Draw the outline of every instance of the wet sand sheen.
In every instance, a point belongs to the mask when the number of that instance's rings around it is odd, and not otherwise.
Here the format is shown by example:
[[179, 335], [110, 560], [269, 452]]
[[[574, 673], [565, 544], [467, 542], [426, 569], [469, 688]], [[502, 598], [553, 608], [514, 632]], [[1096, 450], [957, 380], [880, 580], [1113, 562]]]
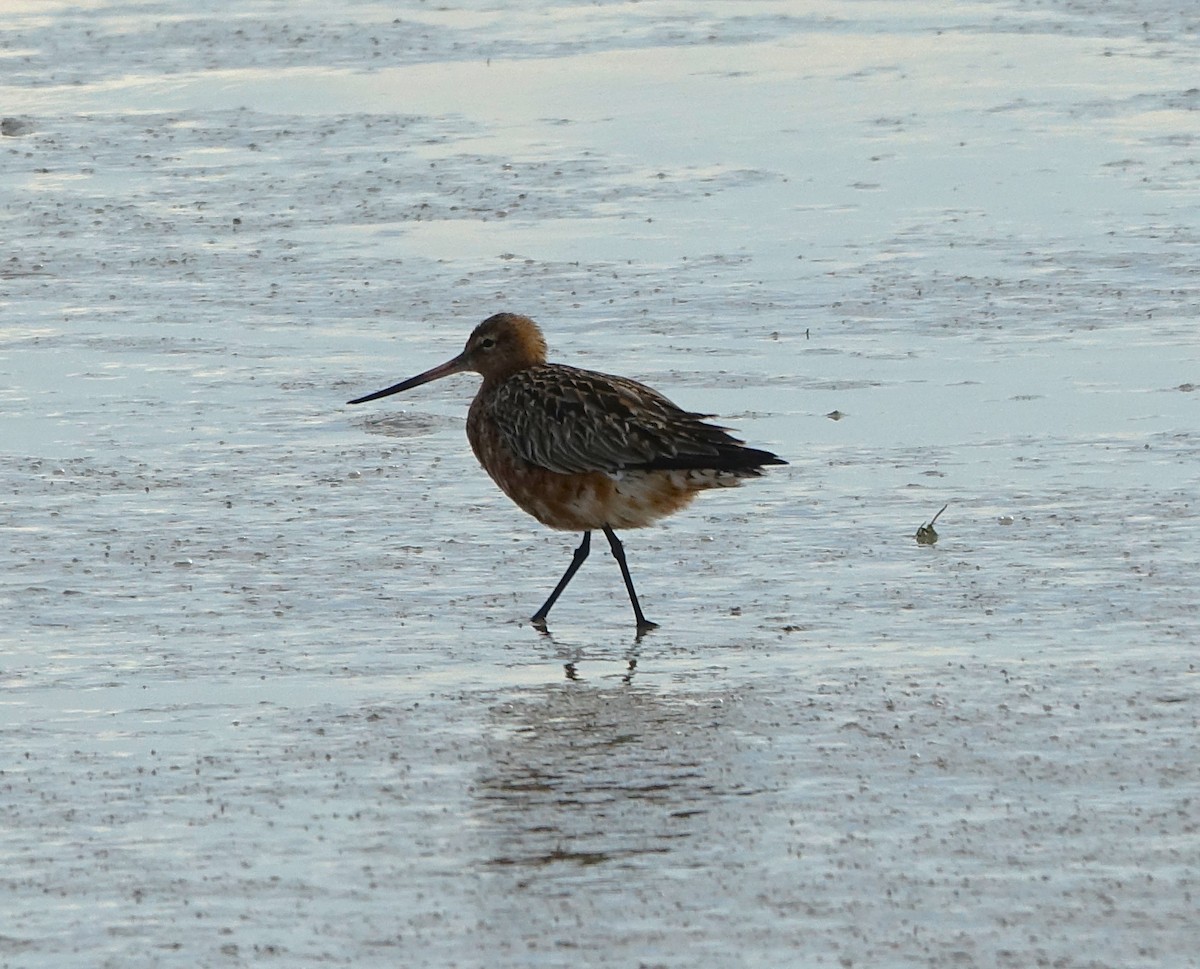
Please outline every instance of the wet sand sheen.
[[[501, 18], [465, 8], [395, 13], [333, 3], [320, 11], [214, 7], [174, 18], [109, 6], [12, 13], [2, 136], [11, 253], [0, 268], [0, 397], [5, 401], [3, 620], [7, 803], [0, 959], [16, 966], [390, 963], [494, 966], [1169, 965], [1194, 953], [1195, 788], [1196, 350], [1190, 293], [1196, 250], [1187, 33], [1166, 8], [1141, 14], [996, 5], [681, 9], [545, 4]], [[536, 532], [479, 471], [461, 431], [471, 381], [444, 380], [387, 414], [361, 415], [341, 405], [382, 373], [414, 372], [460, 349], [463, 329], [503, 308], [543, 321], [561, 359], [642, 379], [691, 410], [719, 413], [792, 463], [755, 487], [700, 499], [664, 526], [625, 537], [645, 606], [662, 627], [638, 643], [612, 607], [624, 595], [615, 568], [581, 570], [552, 638], [523, 625], [577, 540]], [[948, 501], [933, 547], [912, 537]]]

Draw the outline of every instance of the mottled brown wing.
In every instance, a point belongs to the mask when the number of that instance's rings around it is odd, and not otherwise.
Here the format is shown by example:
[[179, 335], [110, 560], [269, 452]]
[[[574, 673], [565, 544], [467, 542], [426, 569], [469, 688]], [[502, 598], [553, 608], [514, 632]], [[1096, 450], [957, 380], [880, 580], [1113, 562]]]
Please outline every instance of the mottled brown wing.
[[489, 412], [513, 452], [532, 464], [560, 473], [600, 471], [612, 473], [627, 470], [704, 469], [739, 471], [752, 475], [763, 464], [784, 462], [767, 452], [747, 448], [721, 428], [704, 422], [705, 415], [686, 412], [655, 391], [633, 380], [560, 365], [544, 365], [519, 371], [504, 381], [491, 397]]

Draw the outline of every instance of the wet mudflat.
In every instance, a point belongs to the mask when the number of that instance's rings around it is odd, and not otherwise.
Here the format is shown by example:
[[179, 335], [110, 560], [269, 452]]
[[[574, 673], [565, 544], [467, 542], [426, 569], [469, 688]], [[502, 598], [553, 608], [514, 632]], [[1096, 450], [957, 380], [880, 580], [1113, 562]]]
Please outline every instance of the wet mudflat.
[[[1197, 186], [1194, 23], [1169, 4], [623, 4], [388, 8], [339, 4], [16, 5], [1, 26], [5, 255], [0, 271], [2, 774], [0, 966], [1193, 966], [1198, 880], [1197, 608], [1200, 343], [1195, 340]], [[637, 643], [616, 567], [600, 545], [555, 610], [549, 637], [526, 626], [578, 542], [523, 517], [476, 468], [461, 431], [473, 379], [455, 378], [361, 409], [343, 402], [451, 356], [478, 319], [505, 308], [541, 321], [558, 360], [639, 377], [792, 461], [739, 491], [708, 495], [660, 528], [623, 535], [647, 614], [663, 626]], [[936, 546], [913, 536], [945, 504]]]

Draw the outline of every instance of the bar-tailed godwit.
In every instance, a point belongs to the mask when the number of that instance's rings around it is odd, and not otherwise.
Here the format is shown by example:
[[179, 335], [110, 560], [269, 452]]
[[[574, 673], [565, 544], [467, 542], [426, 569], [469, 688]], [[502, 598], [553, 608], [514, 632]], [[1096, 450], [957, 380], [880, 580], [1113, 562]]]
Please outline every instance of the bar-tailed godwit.
[[358, 404], [395, 394], [455, 373], [474, 371], [484, 378], [466, 417], [466, 432], [474, 454], [492, 479], [519, 507], [551, 528], [584, 533], [565, 574], [530, 622], [543, 629], [549, 611], [588, 555], [592, 530], [601, 528], [619, 565], [633, 608], [639, 634], [655, 627], [642, 613], [616, 529], [644, 527], [687, 506], [700, 490], [739, 485], [743, 479], [761, 476], [764, 466], [787, 464], [772, 452], [747, 447], [725, 429], [705, 422], [706, 415], [685, 411], [654, 390], [632, 379], [546, 362], [547, 346], [540, 328], [526, 316], [500, 312], [474, 329], [461, 353], [439, 366], [348, 403]]

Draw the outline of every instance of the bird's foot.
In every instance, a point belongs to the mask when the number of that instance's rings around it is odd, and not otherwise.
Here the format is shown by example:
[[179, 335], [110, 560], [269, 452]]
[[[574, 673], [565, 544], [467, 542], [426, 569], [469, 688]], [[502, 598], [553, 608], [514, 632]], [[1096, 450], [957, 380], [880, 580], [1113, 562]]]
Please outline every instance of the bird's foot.
[[647, 633], [655, 629], [659, 628], [659, 624], [648, 620], [643, 617], [637, 621], [637, 628], [636, 637], [638, 641]]

